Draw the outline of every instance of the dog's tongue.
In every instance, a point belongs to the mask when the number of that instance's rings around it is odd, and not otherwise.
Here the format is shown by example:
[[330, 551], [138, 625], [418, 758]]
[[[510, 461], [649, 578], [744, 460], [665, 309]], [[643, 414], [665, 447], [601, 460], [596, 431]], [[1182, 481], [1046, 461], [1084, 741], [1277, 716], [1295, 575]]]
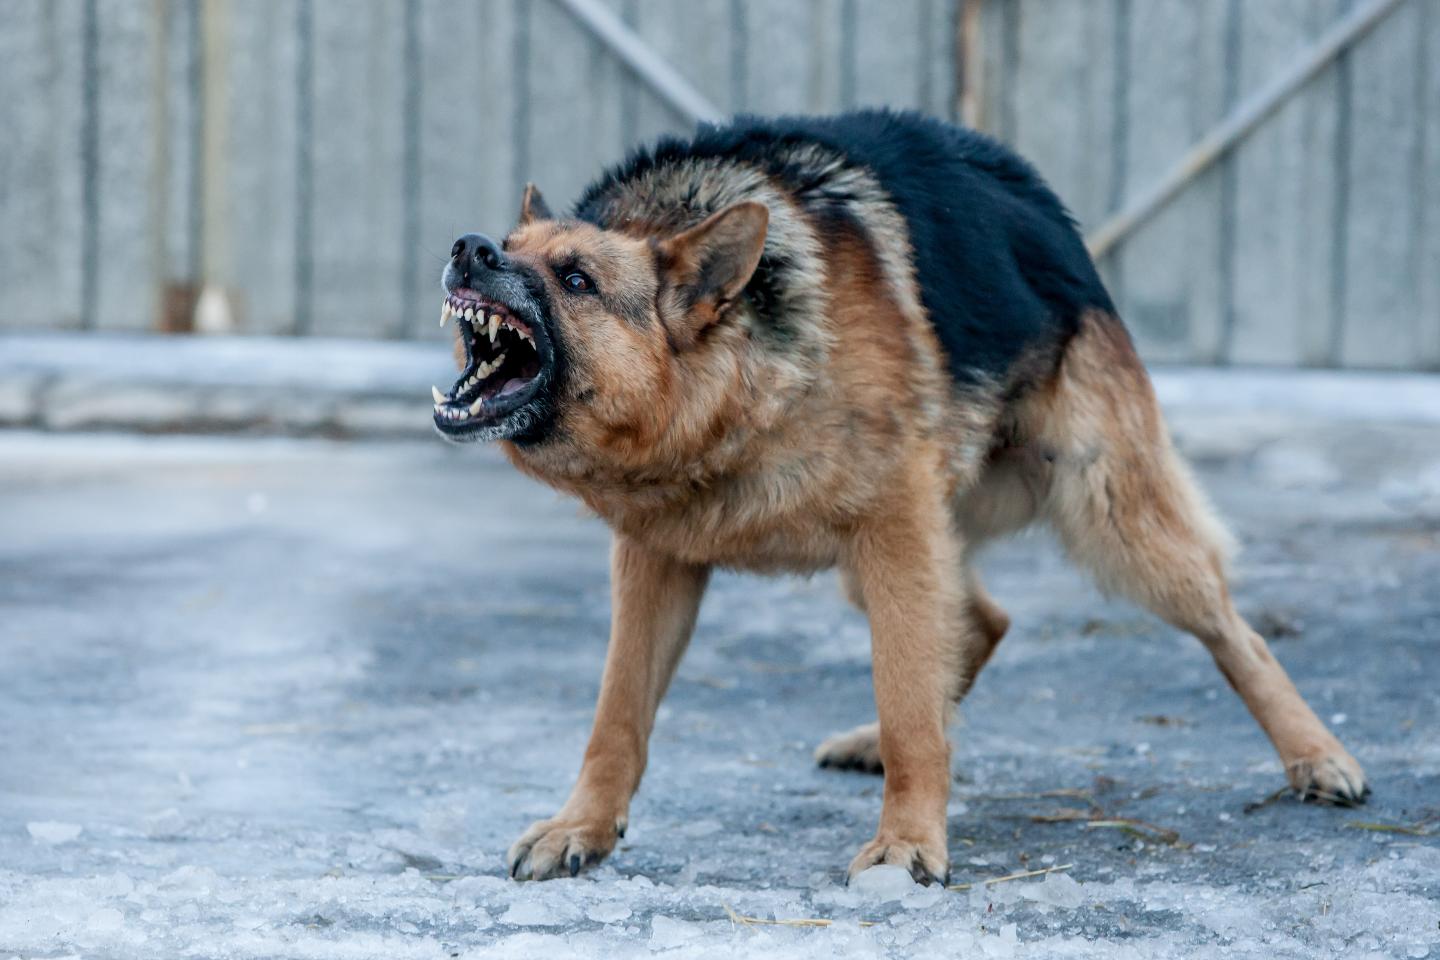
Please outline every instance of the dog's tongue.
[[501, 396], [517, 391], [526, 385], [530, 380], [524, 379], [513, 378], [508, 380], [502, 387], [498, 395]]

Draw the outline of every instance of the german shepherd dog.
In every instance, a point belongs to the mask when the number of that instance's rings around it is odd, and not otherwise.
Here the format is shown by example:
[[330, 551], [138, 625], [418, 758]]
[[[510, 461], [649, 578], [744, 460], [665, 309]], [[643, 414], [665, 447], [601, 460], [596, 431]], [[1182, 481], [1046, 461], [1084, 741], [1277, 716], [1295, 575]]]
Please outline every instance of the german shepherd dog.
[[435, 389], [434, 424], [450, 440], [497, 440], [517, 468], [581, 500], [612, 527], [612, 628], [592, 735], [573, 791], [556, 816], [530, 826], [506, 856], [511, 877], [534, 880], [574, 874], [606, 857], [626, 828], [630, 800], [642, 777], [654, 716], [689, 639], [712, 568], [807, 573], [833, 567], [870, 624], [877, 721], [828, 739], [816, 751], [819, 765], [884, 772], [883, 803], [876, 834], [850, 862], [850, 876], [878, 863], [902, 866], [923, 884], [947, 878], [948, 718], [1006, 632], [1010, 620], [984, 590], [969, 560], [983, 542], [1042, 520], [1104, 589], [1122, 593], [1199, 638], [1274, 744], [1293, 788], [1304, 797], [1349, 804], [1368, 792], [1361, 768], [1306, 704], [1263, 640], [1234, 610], [1225, 577], [1228, 539], [1171, 444], [1148, 377], [1066, 210], [1026, 162], [982, 135], [913, 114], [869, 111], [824, 118], [740, 119], [638, 152], [589, 186], [568, 217], [553, 214], [532, 184], [525, 190], [518, 224], [501, 243], [475, 233], [460, 237], [444, 270], [442, 323], [455, 318], [461, 378], [446, 394]]

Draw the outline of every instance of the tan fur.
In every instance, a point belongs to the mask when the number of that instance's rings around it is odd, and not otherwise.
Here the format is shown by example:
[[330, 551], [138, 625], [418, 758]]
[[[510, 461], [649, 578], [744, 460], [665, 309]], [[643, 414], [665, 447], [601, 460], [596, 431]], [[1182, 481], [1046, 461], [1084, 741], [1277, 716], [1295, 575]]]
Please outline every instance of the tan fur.
[[[506, 241], [507, 256], [550, 279], [560, 263], [579, 258], [608, 299], [568, 297], [551, 279], [552, 318], [566, 347], [567, 373], [551, 438], [541, 445], [504, 445], [518, 468], [580, 498], [615, 530], [613, 624], [595, 727], [578, 783], [559, 815], [531, 827], [510, 852], [512, 875], [539, 878], [572, 872], [610, 852], [640, 780], [655, 711], [683, 650], [711, 567], [804, 572], [839, 566], [848, 592], [870, 619], [877, 722], [831, 739], [816, 754], [821, 763], [885, 770], [884, 799], [877, 833], [851, 863], [851, 874], [879, 862], [901, 865], [926, 882], [947, 875], [945, 813], [949, 784], [947, 718], [1007, 631], [1010, 620], [985, 592], [967, 559], [976, 545], [1039, 520], [1053, 526], [1070, 554], [1108, 589], [1124, 593], [1202, 639], [1275, 743], [1297, 788], [1340, 798], [1358, 795], [1364, 781], [1358, 767], [1313, 715], [1261, 641], [1233, 610], [1223, 577], [1228, 541], [1169, 444], [1147, 377], [1117, 319], [1092, 313], [1060, 355], [1038, 353], [1017, 366], [1008, 384], [952, 385], [936, 338], [892, 249], [842, 220], [806, 234], [795, 210], [762, 179], [746, 179], [727, 210], [677, 222], [643, 192], [623, 231], [537, 217], [538, 198], [527, 195], [525, 220]], [[735, 297], [779, 230], [822, 273], [812, 294], [823, 304], [781, 349], [748, 300]], [[892, 214], [879, 200], [859, 212], [875, 223]]]

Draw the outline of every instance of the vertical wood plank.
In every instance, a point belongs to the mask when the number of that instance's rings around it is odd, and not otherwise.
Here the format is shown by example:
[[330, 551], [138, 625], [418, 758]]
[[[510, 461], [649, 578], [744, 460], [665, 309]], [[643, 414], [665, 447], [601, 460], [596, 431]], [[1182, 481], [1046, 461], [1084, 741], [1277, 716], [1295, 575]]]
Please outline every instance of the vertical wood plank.
[[460, 7], [450, 0], [422, 0], [419, 11], [420, 45], [420, 220], [418, 246], [414, 256], [419, 276], [413, 279], [407, 313], [411, 335], [436, 338], [453, 335], [438, 328], [439, 278], [455, 238], [467, 232], [479, 232], [499, 238], [515, 224], [520, 195], [512, 176], [515, 164], [513, 87], [491, 85], [461, 65], [476, 62], [485, 64], [484, 76], [501, 78], [513, 76], [516, 69], [516, 8], [512, 0], [491, 0]]
[[1095, 0], [1076, 4], [1025, 4], [1018, 8], [1021, 16], [1018, 39], [1019, 62], [1027, 66], [1010, 79], [1015, 100], [1013, 145], [1036, 166], [1084, 228], [1092, 227], [1108, 212], [1114, 191], [1112, 153], [1116, 139], [1116, 117], [1112, 74], [1114, 58], [1113, 0]]
[[155, 80], [156, 60], [160, 56], [158, 18], [149, 4], [97, 3], [99, 93], [96, 138], [98, 146], [98, 219], [93, 229], [93, 249], [104, 254], [93, 257], [89, 264], [94, 273], [95, 300], [91, 327], [108, 330], [141, 330], [151, 328], [157, 319], [159, 266], [154, 231], [162, 229], [154, 215], [158, 207], [152, 173], [157, 161], [159, 115]]
[[548, 2], [530, 3], [522, 1], [517, 7], [523, 34], [529, 38], [525, 56], [529, 99], [521, 105], [525, 147], [520, 178], [538, 184], [552, 208], [558, 211], [568, 209], [587, 182], [621, 155], [624, 133], [619, 118], [622, 77], [613, 57], [599, 49], [599, 43], [556, 4]]
[[1352, 49], [1350, 56], [1351, 104], [1346, 190], [1342, 325], [1338, 359], [1342, 366], [1400, 368], [1415, 365], [1420, 351], [1418, 277], [1421, 268], [1416, 196], [1426, 172], [1419, 169], [1421, 147], [1417, 97], [1419, 69], [1420, 3], [1403, 4]]
[[1418, 366], [1424, 369], [1440, 370], [1440, 174], [1435, 173], [1440, 170], [1440, 5], [1431, 2], [1422, 5], [1419, 34], [1421, 46], [1420, 65], [1419, 114], [1422, 124], [1422, 158], [1419, 169], [1422, 230], [1420, 240], [1418, 314], [1419, 325]]
[[1022, 5], [1021, 0], [981, 0], [979, 15], [979, 43], [981, 88], [977, 96], [979, 112], [978, 128], [999, 140], [1013, 144], [1016, 124], [1014, 107], [1019, 74], [1024, 68], [1019, 60], [1019, 32]]
[[[732, 29], [735, 20], [731, 0], [687, 0], [684, 16], [677, 16], [671, 0], [630, 0], [629, 7], [636, 32], [657, 54], [724, 112], [732, 112], [734, 53]], [[694, 130], [694, 120], [679, 114], [643, 86], [639, 95], [635, 142], [626, 144], [627, 149], [637, 144], [647, 144], [664, 134], [687, 134]]]
[[[1147, 360], [1209, 362], [1218, 357], [1224, 333], [1222, 168], [1214, 166], [1191, 182], [1183, 194], [1128, 238], [1116, 257], [1119, 277], [1117, 300], [1142, 354]], [[1125, 188], [1128, 195], [1156, 178], [1224, 113], [1226, 4], [1216, 2], [1196, 4], [1188, 0], [1147, 0], [1131, 4], [1126, 96]]]
[[[1234, 155], [1235, 183], [1234, 271], [1230, 300], [1233, 322], [1226, 360], [1238, 363], [1316, 365], [1325, 362], [1337, 307], [1330, 293], [1336, 195], [1335, 165], [1338, 77], [1331, 68], [1313, 80], [1238, 147]], [[1343, 11], [1338, 0], [1269, 0], [1242, 5], [1238, 81], [1242, 97], [1263, 85], [1292, 62]]]
[[400, 296], [403, 262], [403, 151], [402, 138], [404, 6], [384, 0], [368, 0], [341, 5], [317, 2], [314, 7], [314, 102], [311, 151], [312, 183], [310, 250], [313, 273], [310, 332], [324, 335], [387, 336], [405, 328]]
[[920, 53], [922, 64], [921, 86], [916, 104], [917, 108], [934, 116], [954, 122], [958, 119], [959, 63], [957, 57], [960, 8], [961, 0], [921, 0], [920, 21]]
[[853, 3], [855, 95], [852, 106], [910, 108], [921, 107], [921, 95], [928, 81], [928, 65], [925, 60], [926, 44], [922, 43], [923, 29], [929, 26], [921, 0], [893, 0], [887, 3]]
[[[302, 36], [300, 25], [302, 0], [249, 0], [245, 2], [205, 5], [207, 107], [205, 117], [207, 195], [204, 256], [206, 280], [230, 292], [235, 325], [241, 332], [263, 334], [291, 333], [296, 327], [297, 234], [300, 209], [298, 179], [300, 122], [299, 105]], [[229, 52], [223, 59], [210, 54], [220, 38]]]
[[737, 111], [762, 114], [804, 113], [809, 107], [809, 90], [816, 44], [812, 35], [812, 6], [792, 0], [739, 0], [743, 8], [744, 35], [737, 40], [744, 51], [744, 71], [740, 99], [730, 106]]
[[842, 108], [842, 35], [846, 32], [842, 20], [849, 6], [840, 0], [742, 0], [744, 34], [738, 41], [744, 48], [743, 100], [731, 106], [738, 111], [760, 114], [831, 113]]
[[7, 92], [0, 99], [0, 225], [0, 328], [78, 327], [81, 322], [83, 260], [75, 251], [83, 242], [81, 128], [83, 107], [81, 0], [17, 0], [0, 5], [0, 90]]
[[842, 0], [810, 0], [809, 55], [809, 82], [805, 100], [805, 110], [814, 113], [833, 113], [846, 107], [844, 92], [846, 74], [843, 61], [846, 47], [846, 26], [844, 21], [852, 5]]
[[201, 40], [199, 0], [162, 0], [163, 33], [157, 102], [163, 111], [158, 130], [159, 138], [154, 190], [160, 205], [157, 234], [161, 279], [165, 285], [196, 285], [201, 275], [200, 191], [201, 177]]

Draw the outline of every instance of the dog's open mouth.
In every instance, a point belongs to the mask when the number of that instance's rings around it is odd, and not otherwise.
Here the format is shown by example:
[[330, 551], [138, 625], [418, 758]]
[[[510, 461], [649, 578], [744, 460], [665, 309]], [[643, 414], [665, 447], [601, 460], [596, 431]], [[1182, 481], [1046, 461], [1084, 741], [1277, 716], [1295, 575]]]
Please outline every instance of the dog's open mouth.
[[433, 387], [435, 425], [447, 434], [464, 434], [495, 425], [536, 397], [545, 377], [550, 349], [543, 331], [520, 318], [507, 305], [482, 297], [470, 289], [458, 288], [447, 297], [442, 308], [441, 325], [455, 319], [467, 362], [458, 380], [446, 394]]

